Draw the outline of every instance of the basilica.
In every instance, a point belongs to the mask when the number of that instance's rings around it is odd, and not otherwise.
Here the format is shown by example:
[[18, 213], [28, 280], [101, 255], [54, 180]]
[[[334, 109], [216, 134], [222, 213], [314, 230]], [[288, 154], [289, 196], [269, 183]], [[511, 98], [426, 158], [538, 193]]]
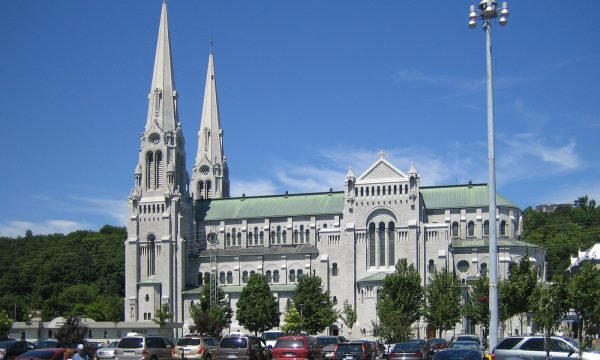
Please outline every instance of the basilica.
[[[153, 322], [156, 309], [167, 304], [173, 316], [172, 325], [176, 337], [188, 333], [191, 322], [189, 311], [191, 302], [197, 302], [202, 287], [215, 275], [234, 312], [231, 327], [226, 331], [245, 331], [235, 317], [236, 303], [251, 274], [265, 274], [282, 313], [294, 294], [298, 279], [304, 275], [318, 276], [338, 310], [347, 300], [357, 312], [357, 320], [350, 332], [341, 321], [332, 325], [325, 333], [343, 335], [349, 338], [373, 338], [372, 324], [376, 319], [376, 303], [386, 275], [393, 272], [398, 261], [404, 259], [417, 268], [425, 287], [434, 271], [446, 268], [454, 271], [468, 296], [469, 283], [486, 272], [489, 264], [488, 247], [490, 220], [497, 223], [499, 277], [506, 277], [508, 263], [527, 257], [535, 265], [540, 281], [545, 279], [545, 249], [520, 241], [522, 225], [521, 211], [514, 203], [500, 195], [496, 198], [497, 210], [491, 218], [488, 212], [488, 189], [486, 184], [422, 186], [417, 163], [403, 170], [388, 161], [384, 152], [374, 154], [372, 165], [361, 174], [349, 169], [340, 188], [321, 193], [277, 194], [266, 196], [230, 197], [230, 173], [224, 148], [226, 141], [221, 124], [213, 52], [209, 54], [201, 120], [197, 130], [198, 144], [192, 169], [186, 169], [186, 153], [183, 129], [178, 116], [178, 94], [175, 88], [166, 6], [163, 2], [151, 86], [148, 98], [148, 112], [141, 137], [137, 163], [131, 157], [134, 185], [128, 199], [127, 238], [125, 242], [125, 323], [138, 324], [138, 330]], [[426, 336], [433, 329], [423, 320], [415, 325], [415, 335]], [[455, 326], [455, 333], [474, 332], [475, 328], [465, 320]], [[229, 124], [240, 119], [228, 119]]]

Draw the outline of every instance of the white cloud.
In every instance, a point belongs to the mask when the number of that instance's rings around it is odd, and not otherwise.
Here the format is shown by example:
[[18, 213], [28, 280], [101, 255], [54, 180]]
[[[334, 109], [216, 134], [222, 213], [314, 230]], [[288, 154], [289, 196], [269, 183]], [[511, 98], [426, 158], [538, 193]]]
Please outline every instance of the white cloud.
[[27, 230], [31, 230], [34, 235], [59, 233], [66, 234], [78, 230], [91, 229], [90, 225], [86, 223], [67, 220], [47, 220], [38, 222], [22, 221], [9, 221], [0, 225], [0, 236], [13, 237], [24, 236]]
[[565, 184], [558, 188], [552, 188], [548, 190], [548, 192], [541, 197], [544, 203], [556, 203], [560, 204], [565, 203], [573, 203], [573, 201], [582, 196], [587, 195], [591, 199], [596, 200], [597, 204], [600, 204], [600, 183], [587, 181], [581, 181], [581, 182]]
[[277, 186], [272, 182], [268, 180], [256, 180], [256, 181], [240, 179], [231, 180], [231, 196], [240, 197], [244, 194], [248, 196], [271, 195], [277, 192]]
[[123, 225], [126, 223], [128, 212], [128, 205], [126, 199], [108, 199], [94, 198], [72, 197], [75, 202], [72, 205], [76, 211], [91, 214], [106, 216], [114, 220], [119, 225]]

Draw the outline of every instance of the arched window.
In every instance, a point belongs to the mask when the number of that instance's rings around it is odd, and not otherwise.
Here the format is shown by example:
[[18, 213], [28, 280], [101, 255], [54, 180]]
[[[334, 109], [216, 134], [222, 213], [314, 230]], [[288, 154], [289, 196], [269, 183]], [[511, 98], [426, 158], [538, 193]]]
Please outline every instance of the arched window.
[[303, 270], [299, 269], [298, 271], [297, 269], [297, 278], [299, 281], [302, 276], [304, 276], [303, 271]]
[[208, 285], [210, 282], [211, 278], [211, 274], [209, 272], [205, 272], [204, 275], [204, 280]]
[[235, 246], [236, 244], [236, 240], [237, 236], [236, 229], [234, 228], [232, 228], [231, 234], [232, 242], [232, 246]]
[[226, 278], [225, 272], [220, 272], [219, 277], [219, 283], [221, 284], [225, 284]]
[[468, 225], [467, 226], [467, 236], [469, 237], [473, 237], [475, 236], [474, 232], [475, 228], [475, 225], [473, 221], [469, 221]]
[[428, 272], [430, 273], [434, 273], [436, 271], [436, 267], [433, 259], [430, 259], [428, 263]]
[[272, 231], [271, 232], [270, 244], [275, 244], [276, 234], [275, 236], [275, 232], [274, 230]]
[[304, 225], [300, 225], [300, 232], [299, 230], [300, 236], [300, 243], [304, 243], [305, 236], [304, 233]]
[[150, 299], [148, 294], [146, 294], [145, 297], [145, 301], [148, 302], [149, 302]]
[[380, 196], [381, 192], [380, 193], [380, 188], [381, 187], [377, 186], [377, 196]]
[[227, 271], [227, 284], [232, 284], [233, 282], [233, 274], [230, 270], [228, 273]]
[[231, 234], [229, 233], [227, 233], [226, 238], [226, 246], [229, 247], [231, 246]]
[[259, 240], [260, 238], [260, 244], [263, 245], [264, 245], [264, 232], [262, 231], [260, 231], [260, 235]]
[[452, 225], [452, 237], [458, 237], [459, 235], [459, 226], [458, 222], [453, 222]]
[[199, 199], [204, 199], [204, 182], [202, 181], [198, 181], [196, 189], [196, 193], [197, 193]]
[[394, 185], [393, 188], [393, 194], [396, 195], [397, 195], [397, 185]]
[[206, 198], [208, 199], [212, 198], [212, 183], [209, 179], [206, 183]]
[[272, 281], [272, 274], [270, 270], [267, 270], [265, 274], [267, 283], [271, 283]]
[[273, 281], [274, 283], [278, 283], [279, 281], [279, 271], [277, 270], [276, 269], [273, 273]]
[[485, 220], [483, 224], [483, 235], [485, 236], [489, 236], [489, 221], [487, 220]]
[[288, 231], [284, 230], [282, 232], [282, 243], [285, 244], [286, 244], [287, 240], [287, 232]]
[[158, 151], [156, 154], [156, 171], [155, 175], [156, 179], [156, 187], [157, 189], [161, 187], [163, 179], [162, 175], [163, 171], [163, 163], [162, 152]]
[[244, 284], [248, 283], [248, 280], [249, 276], [247, 271], [243, 271], [242, 276], [242, 281]]
[[338, 301], [336, 296], [333, 296], [332, 299], [332, 303], [333, 305], [337, 305]]
[[149, 189], [154, 189], [155, 187], [154, 178], [155, 164], [154, 155], [151, 151], [146, 154], [146, 188]]
[[338, 264], [336, 263], [332, 263], [332, 267], [331, 270], [332, 276], [337, 276], [338, 274]]
[[507, 224], [505, 220], [502, 220], [500, 224], [500, 236], [506, 236], [507, 232], [506, 230], [507, 226]]
[[379, 266], [385, 266], [386, 261], [385, 252], [386, 243], [385, 238], [385, 223], [381, 222], [378, 224], [379, 250]]
[[243, 233], [239, 232], [237, 234], [237, 245], [240, 246], [242, 245], [242, 234]]
[[250, 232], [248, 234], [248, 245], [253, 245], [253, 234], [254, 233]]
[[256, 244], [257, 246], [259, 243], [259, 234], [258, 227], [255, 227], [254, 230], [254, 236]]
[[296, 279], [295, 270], [289, 270], [289, 281], [292, 283], [296, 282]]
[[299, 242], [299, 235], [298, 230], [294, 230], [293, 235], [293, 243], [295, 244]]
[[479, 275], [482, 276], [487, 276], [487, 265], [486, 263], [482, 263], [480, 264], [480, 268]]
[[281, 242], [281, 226], [277, 226], [277, 235], [276, 233], [277, 239], [277, 244], [280, 244]]
[[309, 243], [310, 241], [310, 233], [309, 229], [306, 229], [305, 234], [305, 239], [306, 243]]
[[375, 245], [376, 243], [375, 239], [376, 235], [375, 228], [375, 224], [370, 222], [369, 227], [369, 266], [375, 266], [376, 264], [376, 249]]
[[148, 276], [156, 275], [155, 274], [156, 259], [155, 256], [155, 237], [152, 233], [148, 237], [148, 251], [147, 260], [148, 258], [147, 265], [147, 270]]
[[395, 263], [395, 223], [393, 222], [389, 222], [388, 225], [388, 262], [389, 266], [393, 266]]

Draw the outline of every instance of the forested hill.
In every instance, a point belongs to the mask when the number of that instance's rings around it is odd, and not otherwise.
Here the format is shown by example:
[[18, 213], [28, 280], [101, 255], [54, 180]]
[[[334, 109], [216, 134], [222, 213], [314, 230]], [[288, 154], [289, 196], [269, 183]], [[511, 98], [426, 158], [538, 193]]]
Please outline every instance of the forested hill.
[[99, 232], [87, 231], [78, 231], [68, 234], [34, 235], [29, 232], [26, 236], [15, 239], [9, 238], [0, 238], [0, 309], [4, 310], [12, 317], [17, 313], [17, 321], [25, 321], [31, 310], [42, 310], [43, 319], [48, 320], [54, 317], [71, 314], [88, 316], [98, 321], [118, 321], [122, 316], [124, 289], [124, 242], [126, 238], [126, 228], [106, 225]]
[[579, 201], [577, 207], [566, 206], [560, 207], [552, 212], [541, 212], [528, 208], [524, 211], [523, 240], [547, 248], [548, 274], [548, 279], [552, 280], [553, 274], [565, 272], [570, 264], [570, 258], [576, 256], [579, 250], [587, 250], [596, 243], [600, 241], [600, 208], [596, 207], [594, 199], [587, 202], [587, 196], [579, 199], [585, 201]]

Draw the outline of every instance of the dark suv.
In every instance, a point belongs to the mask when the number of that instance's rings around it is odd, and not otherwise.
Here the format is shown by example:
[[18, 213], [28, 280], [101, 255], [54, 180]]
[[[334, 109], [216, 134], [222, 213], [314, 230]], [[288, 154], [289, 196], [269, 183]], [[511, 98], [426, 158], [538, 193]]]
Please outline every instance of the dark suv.
[[[503, 339], [495, 348], [492, 353], [494, 354], [496, 360], [546, 360], [545, 340], [544, 336], [514, 336]], [[568, 337], [556, 337], [554, 336], [550, 338], [550, 357], [554, 360], [570, 360], [577, 359], [579, 349], [576, 342], [572, 339]], [[585, 360], [600, 360], [600, 353], [584, 352], [582, 358]]]
[[221, 339], [218, 350], [218, 360], [238, 359], [245, 360], [266, 360], [266, 349], [260, 337], [249, 335], [240, 335], [236, 334], [234, 335], [226, 336]]

